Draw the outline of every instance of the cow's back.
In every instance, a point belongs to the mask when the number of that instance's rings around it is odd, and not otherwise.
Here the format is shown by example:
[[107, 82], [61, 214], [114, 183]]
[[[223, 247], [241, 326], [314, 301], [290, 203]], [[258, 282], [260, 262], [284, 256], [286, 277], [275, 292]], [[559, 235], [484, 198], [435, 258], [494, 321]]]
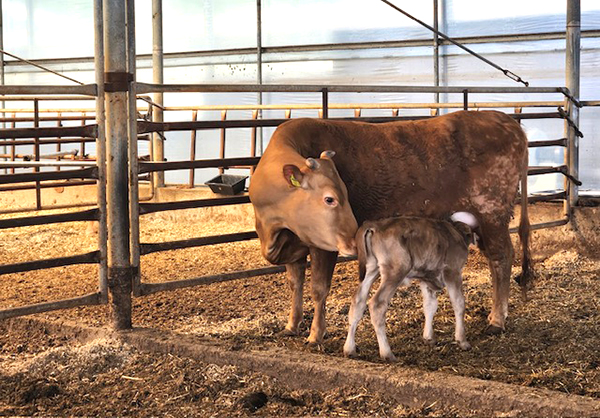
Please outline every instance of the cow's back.
[[394, 122], [379, 124], [307, 119], [290, 121], [279, 128], [263, 158], [269, 159], [268, 151], [278, 158], [278, 149], [291, 147], [304, 157], [315, 156], [325, 149], [336, 151], [334, 159], [337, 168], [348, 189], [350, 202], [359, 224], [366, 220], [402, 215], [415, 215], [431, 217], [445, 217], [455, 211], [466, 211], [474, 213], [488, 213], [494, 216], [510, 216], [518, 185], [522, 164], [526, 161], [527, 139], [520, 127], [511, 117], [496, 111], [468, 112], [463, 111], [427, 120]]

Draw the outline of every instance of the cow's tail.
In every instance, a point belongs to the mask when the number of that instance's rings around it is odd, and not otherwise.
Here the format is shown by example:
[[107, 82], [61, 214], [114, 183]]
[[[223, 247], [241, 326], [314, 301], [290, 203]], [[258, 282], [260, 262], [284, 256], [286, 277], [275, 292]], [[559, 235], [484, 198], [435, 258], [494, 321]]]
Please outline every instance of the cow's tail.
[[373, 233], [373, 229], [371, 228], [361, 227], [357, 236], [356, 242], [357, 246], [357, 252], [359, 263], [359, 281], [362, 282], [366, 275], [366, 263], [368, 259], [372, 254], [371, 238]]
[[528, 289], [532, 287], [535, 277], [535, 272], [533, 268], [530, 250], [529, 246], [530, 242], [530, 223], [528, 213], [528, 196], [527, 187], [528, 157], [526, 153], [525, 161], [523, 165], [521, 176], [521, 213], [518, 231], [521, 243], [522, 253], [522, 261], [521, 259], [522, 269], [521, 274], [515, 278], [516, 282], [520, 285], [523, 296], [526, 300], [526, 293]]

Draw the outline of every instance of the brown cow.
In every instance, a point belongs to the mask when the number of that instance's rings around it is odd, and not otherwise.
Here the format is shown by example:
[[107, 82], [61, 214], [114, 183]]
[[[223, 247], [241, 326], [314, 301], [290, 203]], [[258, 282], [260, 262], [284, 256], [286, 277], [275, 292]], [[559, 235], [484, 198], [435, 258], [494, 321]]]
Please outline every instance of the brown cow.
[[[302, 314], [302, 291], [307, 254], [311, 253], [312, 291], [315, 313], [308, 341], [320, 344], [325, 332], [325, 304], [336, 260], [335, 242], [339, 251], [350, 252], [356, 225], [348, 215], [329, 216], [322, 204], [332, 196], [340, 208], [346, 209], [346, 187], [350, 205], [358, 223], [401, 215], [411, 215], [442, 219], [457, 211], [471, 212], [479, 222], [480, 247], [488, 259], [492, 274], [493, 290], [492, 310], [488, 317], [491, 333], [504, 330], [507, 313], [513, 250], [509, 233], [509, 226], [520, 178], [522, 178], [522, 213], [520, 231], [523, 250], [523, 269], [521, 284], [525, 286], [531, 274], [528, 246], [529, 227], [526, 199], [526, 178], [528, 157], [527, 138], [519, 124], [506, 114], [494, 111], [471, 112], [461, 111], [426, 120], [393, 122], [380, 124], [330, 120], [298, 119], [283, 123], [275, 132], [251, 179], [250, 196], [255, 211], [257, 232], [261, 241], [263, 255], [273, 264], [285, 264], [292, 292], [292, 309], [286, 329], [287, 333], [297, 333]], [[299, 187], [291, 178], [308, 157], [318, 156], [324, 150], [335, 150], [335, 168], [328, 158], [320, 159], [321, 169], [300, 169], [302, 176], [315, 177], [317, 181], [308, 180]]]
[[349, 328], [344, 350], [345, 356], [354, 356], [356, 352], [355, 335], [357, 327], [366, 307], [366, 300], [373, 282], [381, 275], [381, 282], [379, 288], [369, 301], [370, 318], [375, 329], [379, 347], [380, 357], [387, 361], [395, 361], [395, 357], [390, 348], [385, 331], [385, 316], [390, 302], [398, 287], [409, 285], [412, 279], [418, 280], [422, 291], [425, 320], [423, 339], [430, 344], [435, 344], [433, 320], [437, 307], [437, 298], [436, 293], [446, 287], [455, 313], [455, 340], [464, 351], [471, 348], [466, 338], [464, 322], [465, 302], [462, 290], [462, 270], [467, 260], [469, 244], [474, 243], [474, 234], [472, 230], [477, 227], [477, 222], [473, 215], [465, 212], [456, 212], [449, 221], [415, 217], [406, 217], [388, 218], [378, 221], [367, 221], [359, 229], [356, 236], [359, 266], [359, 285], [352, 301], [349, 313]]

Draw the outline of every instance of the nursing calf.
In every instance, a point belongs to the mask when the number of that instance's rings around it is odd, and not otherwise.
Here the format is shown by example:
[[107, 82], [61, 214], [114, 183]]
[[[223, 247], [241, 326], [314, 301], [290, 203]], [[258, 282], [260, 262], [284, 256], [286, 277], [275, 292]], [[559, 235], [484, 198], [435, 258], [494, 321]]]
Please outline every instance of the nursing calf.
[[400, 285], [409, 285], [412, 279], [419, 280], [423, 298], [425, 321], [423, 335], [424, 341], [434, 344], [433, 318], [437, 309], [437, 292], [446, 287], [455, 313], [455, 339], [461, 348], [465, 350], [471, 348], [465, 337], [464, 315], [465, 305], [462, 290], [462, 270], [467, 260], [469, 244], [474, 243], [473, 229], [477, 227], [477, 222], [474, 216], [465, 212], [457, 212], [447, 221], [416, 217], [400, 217], [365, 222], [358, 231], [356, 237], [358, 249], [360, 284], [352, 301], [349, 316], [349, 329], [344, 349], [345, 355], [352, 356], [356, 354], [355, 336], [356, 329], [366, 307], [366, 300], [374, 280], [381, 275], [381, 285], [369, 301], [369, 309], [372, 323], [375, 329], [381, 358], [391, 362], [395, 360], [386, 337], [385, 324], [385, 316], [391, 299]]

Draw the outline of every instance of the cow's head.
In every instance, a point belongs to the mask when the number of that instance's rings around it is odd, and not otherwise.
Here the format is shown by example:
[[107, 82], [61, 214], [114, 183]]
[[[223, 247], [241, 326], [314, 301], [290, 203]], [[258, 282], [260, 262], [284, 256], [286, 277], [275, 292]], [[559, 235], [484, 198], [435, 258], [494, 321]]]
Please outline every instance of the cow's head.
[[289, 201], [291, 210], [286, 217], [288, 223], [287, 227], [291, 230], [304, 242], [315, 247], [330, 251], [338, 251], [343, 255], [356, 255], [356, 245], [354, 237], [358, 226], [349, 204], [347, 190], [332, 160], [336, 152], [324, 150], [319, 159], [310, 158], [306, 159], [304, 167], [288, 164], [283, 167], [283, 175], [290, 189]]

